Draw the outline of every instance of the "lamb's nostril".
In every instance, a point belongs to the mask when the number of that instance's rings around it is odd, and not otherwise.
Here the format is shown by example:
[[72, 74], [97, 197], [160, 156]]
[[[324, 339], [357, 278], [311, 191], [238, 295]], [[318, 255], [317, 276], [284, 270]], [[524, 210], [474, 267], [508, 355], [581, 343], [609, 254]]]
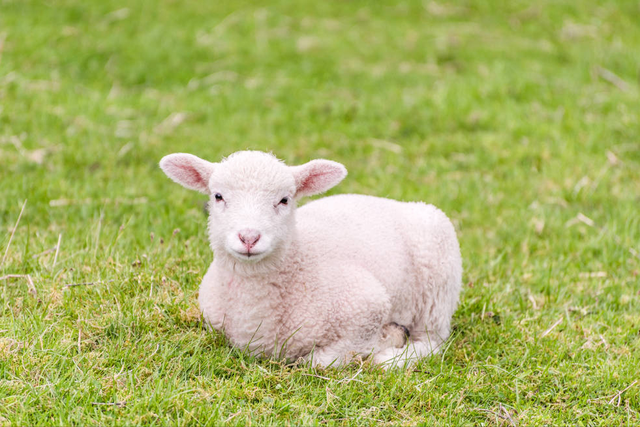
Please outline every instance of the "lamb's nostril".
[[260, 239], [261, 235], [257, 230], [247, 229], [239, 231], [238, 236], [239, 240], [249, 249], [255, 246]]

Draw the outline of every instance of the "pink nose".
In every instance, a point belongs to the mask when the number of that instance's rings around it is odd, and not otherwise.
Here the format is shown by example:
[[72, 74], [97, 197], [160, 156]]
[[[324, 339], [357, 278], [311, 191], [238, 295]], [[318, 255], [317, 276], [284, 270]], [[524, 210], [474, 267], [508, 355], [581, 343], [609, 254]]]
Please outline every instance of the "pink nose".
[[255, 246], [260, 239], [261, 235], [257, 230], [249, 229], [242, 229], [238, 234], [239, 240], [243, 243], [245, 247], [249, 250]]

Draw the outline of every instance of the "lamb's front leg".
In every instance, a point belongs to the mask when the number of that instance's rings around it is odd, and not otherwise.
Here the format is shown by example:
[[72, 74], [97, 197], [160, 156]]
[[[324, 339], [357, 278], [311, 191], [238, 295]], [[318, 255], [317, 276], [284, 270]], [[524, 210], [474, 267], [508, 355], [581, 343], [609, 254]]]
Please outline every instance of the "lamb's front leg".
[[339, 366], [347, 364], [356, 356], [365, 358], [386, 348], [398, 344], [404, 345], [402, 334], [398, 334], [394, 325], [388, 325], [391, 306], [388, 294], [382, 284], [369, 271], [353, 266], [348, 266], [343, 269], [331, 270], [329, 275], [323, 278], [325, 283], [336, 283], [324, 294], [329, 298], [317, 305], [319, 310], [314, 323], [322, 326], [316, 331], [317, 343], [313, 351], [306, 358], [315, 366]]

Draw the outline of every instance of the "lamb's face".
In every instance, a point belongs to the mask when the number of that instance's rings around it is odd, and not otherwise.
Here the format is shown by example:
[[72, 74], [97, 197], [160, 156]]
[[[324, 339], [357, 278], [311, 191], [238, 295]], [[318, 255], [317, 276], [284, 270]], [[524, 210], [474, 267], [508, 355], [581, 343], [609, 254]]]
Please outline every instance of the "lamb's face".
[[257, 152], [240, 152], [231, 156], [216, 166], [209, 180], [209, 187], [211, 198], [209, 204], [209, 235], [214, 251], [222, 251], [242, 262], [255, 263], [267, 257], [288, 241], [295, 226], [294, 212], [295, 207], [296, 184], [291, 169], [271, 155]]
[[295, 227], [295, 201], [301, 197], [321, 193], [336, 185], [347, 175], [344, 165], [327, 160], [314, 160], [299, 166], [287, 166], [270, 154], [254, 151], [236, 152], [220, 163], [212, 163], [189, 154], [180, 153], [168, 155], [161, 160], [160, 166], [170, 178], [184, 186], [209, 195], [209, 235], [212, 247], [218, 253], [222, 252], [241, 262], [258, 263], [282, 247], [293, 238]]

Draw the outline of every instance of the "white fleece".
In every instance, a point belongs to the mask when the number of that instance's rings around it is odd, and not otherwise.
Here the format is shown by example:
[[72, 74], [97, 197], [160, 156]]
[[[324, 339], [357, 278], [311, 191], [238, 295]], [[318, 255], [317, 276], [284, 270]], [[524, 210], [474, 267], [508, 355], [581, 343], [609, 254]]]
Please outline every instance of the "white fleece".
[[[170, 177], [183, 185], [211, 195], [209, 233], [215, 258], [201, 284], [199, 301], [205, 320], [211, 327], [224, 332], [233, 345], [261, 354], [291, 359], [306, 358], [316, 365], [326, 366], [347, 363], [354, 355], [373, 356], [373, 362], [391, 366], [403, 366], [435, 352], [450, 334], [451, 319], [457, 305], [461, 287], [462, 261], [454, 227], [443, 212], [431, 205], [349, 194], [322, 198], [297, 209], [294, 201], [301, 196], [325, 191], [343, 179], [347, 172], [342, 165], [325, 160], [316, 160], [301, 166], [288, 167], [269, 154], [258, 152], [239, 152], [219, 163], [209, 163], [190, 155], [176, 154], [165, 157], [160, 165]], [[392, 324], [406, 326], [411, 336], [397, 348], [387, 337]], [[256, 245], [250, 248], [238, 238], [248, 229], [261, 236]]]

